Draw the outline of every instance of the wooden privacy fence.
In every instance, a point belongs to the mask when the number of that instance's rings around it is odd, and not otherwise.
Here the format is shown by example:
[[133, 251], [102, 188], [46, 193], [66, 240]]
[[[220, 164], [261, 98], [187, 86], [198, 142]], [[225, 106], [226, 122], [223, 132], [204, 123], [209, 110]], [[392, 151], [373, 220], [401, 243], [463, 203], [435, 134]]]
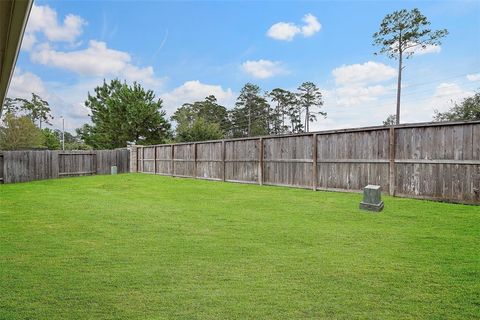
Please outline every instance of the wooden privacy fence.
[[114, 150], [73, 151], [51, 151], [47, 150], [41, 151], [0, 151], [0, 182], [7, 183], [26, 182], [26, 181], [47, 179], [68, 176], [74, 176], [100, 174], [109, 174], [112, 166], [117, 166], [119, 173], [129, 172], [129, 163], [130, 151], [127, 149], [118, 149]]
[[380, 185], [385, 193], [398, 196], [467, 203], [480, 204], [480, 121], [472, 122], [431, 123], [408, 124], [391, 127], [373, 127], [298, 134], [163, 145], [132, 147], [131, 171], [183, 177], [189, 177], [236, 182], [309, 188], [316, 190], [358, 191], [368, 184]]

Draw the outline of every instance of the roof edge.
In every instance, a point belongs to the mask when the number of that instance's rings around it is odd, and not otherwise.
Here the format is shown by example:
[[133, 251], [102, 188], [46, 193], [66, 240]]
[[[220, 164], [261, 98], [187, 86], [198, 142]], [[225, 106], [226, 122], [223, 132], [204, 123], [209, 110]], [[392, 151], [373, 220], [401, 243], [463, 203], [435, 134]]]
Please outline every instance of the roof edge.
[[5, 50], [3, 55], [2, 64], [0, 67], [0, 114], [1, 117], [4, 102], [13, 74], [20, 49], [24, 34], [30, 12], [33, 4], [33, 0], [10, 0], [11, 4], [11, 9], [9, 15], [7, 15], [8, 23], [8, 28], [5, 30], [6, 36]]

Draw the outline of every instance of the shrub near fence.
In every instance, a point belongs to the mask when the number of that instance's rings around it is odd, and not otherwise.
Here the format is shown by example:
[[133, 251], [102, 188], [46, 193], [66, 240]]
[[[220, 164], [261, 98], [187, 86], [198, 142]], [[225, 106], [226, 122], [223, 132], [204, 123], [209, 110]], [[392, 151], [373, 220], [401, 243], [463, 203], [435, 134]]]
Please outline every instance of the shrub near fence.
[[328, 131], [291, 135], [287, 135], [150, 146], [132, 148], [131, 171], [237, 182], [310, 188], [318, 190], [358, 191], [368, 184], [380, 185], [385, 193], [399, 196], [476, 204], [480, 204], [480, 121], [472, 122], [430, 123], [408, 124], [391, 127], [374, 127]]
[[73, 151], [51, 151], [47, 150], [39, 151], [0, 151], [0, 182], [6, 183], [27, 182], [25, 181], [48, 179], [69, 176], [75, 176], [99, 174], [109, 174], [112, 166], [117, 166], [119, 173], [129, 172], [129, 161], [130, 153], [128, 149], [118, 149], [114, 150]]

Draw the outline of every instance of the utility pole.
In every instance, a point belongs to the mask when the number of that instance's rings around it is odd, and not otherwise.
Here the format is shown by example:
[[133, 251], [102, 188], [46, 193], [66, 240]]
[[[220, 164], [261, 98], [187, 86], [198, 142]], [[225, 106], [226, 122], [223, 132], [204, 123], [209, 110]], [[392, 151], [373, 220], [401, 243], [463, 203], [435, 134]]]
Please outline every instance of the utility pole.
[[399, 53], [398, 77], [397, 82], [397, 90], [396, 111], [396, 124], [399, 125], [400, 123], [400, 109], [401, 91], [402, 71], [403, 67], [402, 64], [403, 54], [401, 44], [402, 46], [402, 35], [400, 31], [399, 39], [399, 43], [398, 47]]
[[62, 117], [62, 150], [65, 150], [65, 120], [63, 116]]
[[306, 120], [305, 122], [306, 132], [309, 132], [309, 118], [310, 114], [309, 110], [309, 106], [307, 104], [306, 109]]

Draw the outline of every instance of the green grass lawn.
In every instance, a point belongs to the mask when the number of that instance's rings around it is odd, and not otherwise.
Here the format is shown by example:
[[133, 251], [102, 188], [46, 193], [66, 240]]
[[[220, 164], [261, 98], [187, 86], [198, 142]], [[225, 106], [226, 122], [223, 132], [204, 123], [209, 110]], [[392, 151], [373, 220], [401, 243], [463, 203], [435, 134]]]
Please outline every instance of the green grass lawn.
[[480, 207], [385, 197], [385, 210], [378, 215], [359, 211], [360, 194], [323, 192], [286, 188], [236, 184], [138, 174], [71, 178], [0, 186], [0, 319], [282, 319], [301, 318], [372, 319], [478, 319], [480, 304]]

